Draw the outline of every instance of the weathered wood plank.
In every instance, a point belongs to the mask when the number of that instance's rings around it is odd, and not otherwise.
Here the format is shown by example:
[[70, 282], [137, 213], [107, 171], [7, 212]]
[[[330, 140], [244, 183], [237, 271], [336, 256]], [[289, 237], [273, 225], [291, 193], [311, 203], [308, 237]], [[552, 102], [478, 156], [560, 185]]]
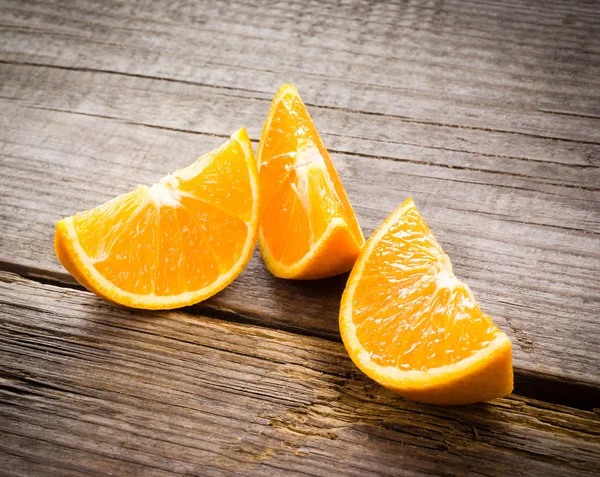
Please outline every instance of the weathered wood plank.
[[[281, 82], [296, 81], [334, 157], [367, 234], [408, 194], [414, 197], [454, 262], [456, 271], [472, 285], [482, 305], [514, 340], [517, 390], [549, 400], [592, 409], [600, 396], [600, 338], [597, 333], [600, 286], [600, 13], [597, 2], [446, 1], [381, 3], [362, 1], [289, 5], [258, 2], [111, 2], [2, 1], [0, 10], [0, 267], [72, 284], [52, 254], [53, 223], [60, 217], [96, 205], [140, 182], [149, 183], [219, 143], [243, 123], [256, 140], [273, 93]], [[514, 396], [487, 404], [448, 410], [402, 401], [370, 382], [354, 368], [337, 339], [337, 309], [345, 277], [310, 283], [283, 282], [268, 275], [257, 253], [236, 283], [206, 303], [180, 312], [150, 313], [120, 309], [79, 290], [55, 288], [0, 273], [0, 468], [9, 475], [272, 475], [286, 470], [292, 475], [504, 475], [508, 474], [591, 475], [599, 468], [600, 423], [597, 415]], [[298, 335], [230, 322], [234, 320], [291, 330]], [[206, 319], [205, 313], [231, 321]]]
[[271, 475], [285, 471], [287, 475], [543, 475], [554, 476], [593, 475], [600, 464], [600, 422], [599, 415], [514, 396], [482, 404], [452, 408], [420, 405], [400, 398], [374, 384], [354, 368], [341, 344], [310, 337], [175, 312], [144, 312], [125, 309], [100, 300], [89, 293], [41, 284], [0, 272], [0, 458], [6, 465], [7, 475], [147, 475]]
[[[256, 3], [198, 5], [183, 1], [166, 8], [155, 2], [97, 5], [82, 1], [67, 6], [46, 2], [4, 2], [0, 35], [1, 83], [3, 102], [0, 259], [10, 268], [66, 279], [49, 248], [55, 219], [98, 204], [140, 182], [152, 182], [222, 140], [205, 134], [225, 136], [245, 122], [256, 139], [274, 89], [284, 80], [297, 80], [329, 147], [336, 153], [336, 161], [367, 233], [408, 194], [413, 195], [453, 258], [457, 271], [471, 283], [484, 306], [515, 339], [517, 368], [599, 384], [597, 341], [593, 332], [597, 322], [599, 261], [598, 228], [599, 149], [598, 140], [598, 13], [595, 7], [578, 2], [566, 8], [558, 2], [468, 4], [470, 15], [464, 15], [464, 2], [379, 5], [357, 1], [334, 7], [321, 3], [303, 11], [293, 6], [262, 6]], [[209, 304], [267, 324], [337, 338], [336, 314], [343, 278], [316, 284], [283, 283], [269, 276], [256, 256], [241, 279]], [[312, 301], [298, 304], [298, 293]], [[192, 136], [163, 128], [199, 133]], [[572, 315], [580, 317], [576, 328], [572, 323]]]
[[597, 8], [579, 4], [571, 10], [541, 2], [522, 6], [520, 15], [514, 14], [515, 5], [506, 2], [482, 6], [460, 2], [446, 2], [433, 5], [411, 2], [383, 8], [372, 3], [355, 1], [344, 7], [329, 5], [321, 2], [308, 8], [275, 6], [252, 2], [235, 5], [210, 3], [203, 5], [187, 1], [175, 2], [168, 8], [157, 2], [111, 4], [100, 10], [92, 1], [58, 6], [53, 2], [7, 2], [0, 54], [6, 61], [22, 61], [25, 54], [29, 62], [163, 77], [270, 94], [282, 81], [297, 81], [308, 99], [317, 104], [429, 122], [442, 123], [595, 143], [600, 142], [597, 122], [600, 115], [597, 56], [599, 51], [600, 23]]
[[[574, 378], [598, 387], [600, 383], [600, 353], [596, 331], [600, 296], [599, 191], [567, 186], [596, 177], [600, 169], [567, 163], [520, 161], [519, 175], [507, 173], [515, 160], [496, 158], [485, 167], [449, 168], [430, 164], [465, 164], [464, 158], [447, 159], [448, 151], [421, 147], [413, 149], [410, 161], [376, 159], [381, 155], [395, 153], [387, 144], [339, 139], [327, 131], [341, 129], [348, 116], [338, 111], [318, 110], [315, 119], [326, 125], [324, 139], [348, 150], [333, 155], [364, 229], [367, 234], [408, 195], [412, 195], [453, 260], [456, 272], [470, 283], [482, 305], [514, 340], [516, 369], [562, 378]], [[3, 235], [0, 239], [2, 261], [23, 273], [31, 266], [39, 273], [65, 280], [66, 274], [51, 251], [53, 223], [60, 218], [103, 202], [141, 183], [152, 183], [166, 173], [191, 162], [199, 154], [220, 143], [227, 134], [243, 123], [250, 124], [255, 139], [270, 102], [250, 100], [239, 111], [234, 108], [241, 99], [206, 91], [199, 87], [138, 78], [115, 81], [95, 74], [61, 71], [52, 79], [57, 70], [9, 66], [5, 89], [13, 100], [0, 100], [11, 119], [0, 133], [2, 152], [0, 187]], [[268, 275], [257, 253], [240, 279], [207, 303], [213, 309], [230, 311], [259, 323], [338, 339], [337, 314], [344, 277], [317, 283], [284, 282]], [[540, 161], [555, 143], [532, 145]], [[24, 72], [41, 84], [37, 90], [22, 80]], [[369, 157], [354, 152], [368, 145]], [[62, 101], [68, 109], [55, 111]], [[474, 151], [474, 157], [485, 160], [485, 156]], [[473, 146], [476, 151], [486, 138]], [[237, 111], [235, 115], [221, 113], [225, 111]]]
[[[161, 81], [150, 78], [38, 66], [0, 63], [0, 74], [4, 79], [1, 95], [29, 108], [42, 108], [83, 114], [104, 116], [159, 127], [173, 128], [193, 132], [226, 135], [241, 122], [245, 123], [254, 137], [258, 137], [273, 94], [252, 93], [179, 82]], [[600, 181], [600, 146], [556, 141], [515, 135], [508, 142], [505, 134], [447, 126], [416, 123], [399, 118], [371, 115], [366, 118], [360, 111], [351, 111], [339, 108], [325, 108], [309, 104], [324, 136], [332, 149], [342, 152], [376, 151], [382, 157], [400, 161], [415, 160], [414, 155], [423, 162], [435, 165], [482, 169], [486, 171], [510, 174], [553, 184], [597, 188]], [[235, 115], [224, 115], [222, 111], [237, 111]]]

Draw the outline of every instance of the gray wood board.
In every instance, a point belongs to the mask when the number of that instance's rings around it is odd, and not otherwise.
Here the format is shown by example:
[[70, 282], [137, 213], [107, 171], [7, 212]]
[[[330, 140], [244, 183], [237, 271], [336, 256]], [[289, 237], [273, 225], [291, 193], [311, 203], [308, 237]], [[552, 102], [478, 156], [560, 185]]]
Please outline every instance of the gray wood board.
[[78, 290], [47, 285], [0, 272], [0, 459], [4, 475], [186, 475], [308, 475], [407, 475], [544, 475], [550, 476], [593, 475], [600, 464], [600, 419], [597, 414], [513, 396], [475, 405], [450, 408], [422, 405], [405, 400], [378, 386], [356, 370], [339, 342], [175, 312], [147, 312], [124, 309]]
[[[596, 146], [519, 136], [520, 145], [534, 154], [536, 159], [511, 156], [503, 151], [504, 143], [490, 132], [452, 129], [452, 135], [441, 126], [413, 125], [410, 134], [438, 143], [439, 149], [416, 144], [408, 151], [377, 139], [377, 127], [392, 122], [388, 135], [403, 131], [405, 125], [369, 116], [365, 121], [348, 121], [349, 112], [311, 107], [367, 235], [407, 196], [412, 195], [453, 261], [456, 272], [470, 284], [483, 307], [514, 340], [516, 369], [582, 381], [597, 386], [600, 382], [600, 355], [597, 329], [600, 282], [599, 191], [592, 186], [597, 182]], [[271, 99], [232, 97], [229, 92], [175, 82], [30, 66], [3, 65], [2, 108], [9, 118], [0, 132], [2, 154], [0, 186], [2, 216], [1, 259], [13, 268], [65, 280], [69, 278], [52, 253], [53, 224], [60, 218], [101, 203], [142, 183], [151, 183], [217, 145], [243, 123], [256, 141]], [[337, 312], [345, 277], [320, 282], [300, 283], [278, 280], [267, 273], [257, 253], [238, 281], [206, 303], [213, 309], [233, 312], [261, 324], [338, 339]], [[471, 151], [454, 156], [447, 148], [465, 134]], [[557, 147], [574, 160], [557, 161], [553, 154]], [[354, 129], [345, 133], [347, 123]]]
[[600, 17], [597, 6], [579, 2], [532, 2], [525, 6], [509, 2], [440, 1], [390, 4], [354, 0], [344, 5], [327, 2], [291, 5], [252, 1], [238, 4], [184, 1], [174, 2], [106, 2], [101, 10], [93, 0], [70, 2], [5, 0], [2, 22], [4, 33], [0, 51], [6, 61], [22, 61], [175, 79], [248, 92], [269, 94], [285, 81], [297, 82], [308, 98], [326, 106], [400, 117], [421, 121], [514, 132], [522, 134], [599, 143], [600, 133], [591, 121], [600, 118], [599, 63]]

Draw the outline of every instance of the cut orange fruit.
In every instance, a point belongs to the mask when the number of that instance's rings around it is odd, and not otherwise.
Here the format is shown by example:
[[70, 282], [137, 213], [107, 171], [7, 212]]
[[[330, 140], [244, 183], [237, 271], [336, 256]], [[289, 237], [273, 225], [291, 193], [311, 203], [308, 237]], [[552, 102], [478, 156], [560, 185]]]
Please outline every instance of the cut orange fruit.
[[199, 159], [193, 164], [166, 177], [151, 187], [141, 186], [98, 207], [61, 220], [56, 224], [55, 249], [58, 258], [68, 271], [89, 290], [109, 300], [131, 307], [150, 309], [167, 309], [191, 305], [212, 296], [233, 281], [244, 269], [255, 247], [258, 225], [258, 179], [251, 143], [243, 127], [224, 145]]
[[276, 277], [292, 279], [314, 279], [327, 277], [350, 271], [364, 243], [364, 237], [337, 172], [294, 85], [283, 85], [275, 96], [262, 132], [257, 155], [261, 200], [259, 246], [266, 266]]
[[448, 405], [473, 403], [507, 395], [513, 389], [513, 377], [510, 340], [479, 308], [469, 288], [454, 275], [449, 258], [443, 251], [412, 201], [408, 199], [381, 224], [367, 242], [350, 275], [341, 303], [340, 324], [342, 339], [352, 360], [369, 377], [404, 396], [422, 402]]

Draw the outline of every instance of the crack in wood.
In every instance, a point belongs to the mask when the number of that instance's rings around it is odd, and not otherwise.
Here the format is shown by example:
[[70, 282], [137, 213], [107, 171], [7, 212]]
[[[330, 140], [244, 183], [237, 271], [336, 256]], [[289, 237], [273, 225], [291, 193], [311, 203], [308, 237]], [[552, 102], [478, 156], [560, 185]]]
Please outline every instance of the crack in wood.
[[[599, 192], [600, 188], [553, 182], [547, 181], [531, 175], [464, 166], [439, 163], [428, 161], [362, 153], [351, 151], [344, 151], [330, 148], [328, 152], [335, 154], [405, 163], [422, 165], [440, 168], [452, 169], [501, 175], [535, 180], [538, 183], [552, 186]], [[169, 131], [213, 137], [229, 138], [229, 135], [187, 129], [175, 128], [166, 126], [137, 122], [112, 116], [53, 108], [34, 106], [25, 106], [30, 109], [50, 111], [112, 120], [137, 126]], [[434, 149], [468, 153], [481, 156], [520, 159], [507, 156], [489, 155], [467, 151], [456, 150], [440, 147], [418, 146]], [[573, 165], [561, 163], [556, 163], [579, 168], [598, 168], [593, 165]], [[520, 187], [485, 183], [487, 185], [498, 187], [518, 188]], [[529, 160], [533, 162], [552, 163], [547, 161]], [[253, 144], [258, 144], [258, 139], [251, 139]], [[449, 178], [444, 178], [441, 180], [454, 180]], [[581, 229], [567, 228], [571, 230], [579, 230]], [[535, 190], [531, 189], [520, 188], [524, 190]], [[547, 225], [538, 223], [534, 225]], [[335, 137], [340, 135], [331, 134]], [[456, 180], [458, 182], [468, 182]], [[526, 161], [529, 159], [521, 159]]]
[[[530, 179], [534, 179], [539, 183], [553, 186], [593, 191], [600, 191], [600, 188], [595, 188], [583, 186], [544, 181], [535, 176], [517, 173], [513, 173], [509, 172], [455, 165], [436, 163], [428, 161], [424, 161], [400, 158], [347, 151], [343, 151], [329, 148], [329, 152], [336, 154], [346, 155], [383, 160], [424, 165], [435, 167], [485, 173]], [[498, 184], [487, 184], [493, 186], [498, 186]]]
[[569, 116], [573, 117], [591, 119], [595, 119], [600, 120], [600, 116], [596, 115], [576, 113], [559, 111], [550, 110], [542, 109], [538, 108], [537, 111], [544, 113], [565, 116]]
[[[563, 405], [583, 410], [592, 410], [600, 400], [600, 388], [583, 382], [550, 375], [544, 372], [534, 373], [527, 369], [515, 368], [515, 394], [556, 404]], [[200, 304], [180, 310], [184, 313], [188, 313], [194, 316], [205, 316], [226, 322], [262, 328], [270, 330], [287, 332], [337, 343], [341, 342], [339, 335], [317, 334], [310, 330], [303, 330], [300, 334], [297, 327], [270, 326], [268, 320], [261, 320], [259, 316], [252, 320], [246, 316], [237, 314], [236, 310], [228, 310], [224, 313], [218, 312], [214, 313], [214, 309], [209, 305]], [[18, 276], [52, 287], [56, 286], [67, 289], [81, 290], [81, 287], [74, 287], [71, 283], [60, 282], [60, 275], [52, 278], [41, 278], [35, 273], [29, 276], [27, 274], [27, 267], [22, 267]], [[130, 327], [113, 324], [116, 328], [143, 333], [158, 337], [163, 335]], [[182, 343], [195, 344], [195, 341], [178, 338], [172, 338]], [[217, 351], [222, 348], [204, 345]], [[12, 267], [11, 273], [16, 273], [16, 268]], [[0, 261], [0, 270], [3, 270], [3, 263]], [[247, 353], [241, 353], [241, 357], [248, 356]], [[6, 283], [5, 274], [0, 274]], [[285, 365], [285, 361], [278, 364]]]
[[565, 226], [561, 226], [553, 224], [544, 224], [536, 222], [525, 221], [521, 220], [512, 220], [507, 216], [503, 215], [479, 210], [463, 209], [452, 209], [455, 210], [467, 211], [470, 213], [485, 215], [495, 217], [503, 221], [511, 223], [517, 223], [527, 225], [539, 226], [544, 227], [550, 227], [570, 231], [574, 231], [587, 234], [596, 235], [600, 235], [600, 232], [597, 232], [570, 227]]
[[[28, 62], [9, 61], [0, 59], [0, 64], [48, 68], [64, 70], [115, 75], [137, 78], [176, 83], [198, 86], [217, 89], [236, 91], [245, 91], [253, 93], [268, 94], [264, 92], [241, 88], [217, 85], [173, 78], [139, 74], [137, 73], [130, 73], [114, 70], [59, 65]], [[270, 99], [265, 100], [270, 101]]]
[[[560, 137], [550, 136], [545, 135], [477, 126], [452, 124], [413, 118], [405, 116], [374, 111], [354, 110], [347, 108], [339, 108], [326, 105], [311, 103], [305, 103], [311, 107], [329, 109], [341, 109], [347, 112], [365, 115], [371, 115], [396, 119], [407, 123], [422, 124], [446, 128], [469, 130], [506, 134], [565, 142], [594, 145], [600, 146], [600, 142]], [[114, 70], [110, 70], [82, 67], [78, 67], [28, 62], [18, 62], [14, 61], [0, 60], [0, 64], [61, 69], [65, 70], [117, 75], [192, 85], [218, 89], [238, 91], [243, 91], [268, 95], [269, 93], [259, 91], [240, 88], [192, 81], [173, 78], [122, 72]], [[270, 97], [263, 98], [250, 98], [257, 100], [270, 102]]]
[[600, 168], [600, 165], [588, 164], [570, 164], [572, 163], [536, 159], [519, 156], [514, 156], [499, 154], [492, 154], [483, 152], [429, 145], [425, 144], [390, 140], [371, 137], [365, 137], [341, 134], [337, 133], [327, 132], [326, 134], [330, 136], [371, 141], [389, 144], [404, 145], [427, 149], [439, 150], [443, 151], [454, 152], [476, 156], [495, 158], [544, 164], [551, 164], [582, 169], [595, 169]]
[[[68, 114], [78, 115], [112, 120], [136, 126], [144, 127], [168, 131], [179, 132], [188, 134], [192, 134], [204, 136], [224, 138], [226, 139], [230, 138], [230, 135], [213, 133], [187, 129], [175, 128], [166, 126], [150, 124], [132, 121], [126, 119], [113, 116], [67, 110], [63, 109], [34, 106], [27, 106], [27, 108], [37, 110], [57, 112]], [[257, 139], [251, 140], [254, 143], [258, 143]]]
[[[92, 0], [80, 0], [63, 6], [38, 0], [7, 0], [1, 22], [0, 94], [6, 118], [1, 141], [0, 268], [19, 274], [0, 273], [0, 450], [4, 472], [25, 475], [65, 476], [142, 475], [147, 477], [265, 475], [315, 476], [536, 475], [551, 477], [595, 475], [600, 464], [600, 388], [595, 306], [598, 302], [598, 154], [597, 60], [600, 11], [594, 2], [483, 0], [392, 1], [385, 4], [369, 1], [263, 4], [254, 0], [239, 2], [109, 2], [101, 8]], [[164, 173], [165, 161], [172, 165], [229, 136], [223, 133], [243, 121], [255, 136], [277, 84], [291, 80], [299, 84], [318, 123], [330, 124], [335, 163], [366, 232], [372, 230], [406, 194], [415, 196], [453, 260], [498, 324], [514, 339], [515, 394], [483, 404], [450, 408], [421, 405], [395, 396], [367, 378], [351, 363], [340, 341], [337, 324], [338, 304], [347, 276], [316, 283], [289, 283], [271, 277], [256, 252], [239, 280], [209, 301], [174, 312], [131, 311], [93, 297], [60, 267], [50, 247], [54, 223], [60, 217], [108, 200], [136, 180], [149, 183]]]

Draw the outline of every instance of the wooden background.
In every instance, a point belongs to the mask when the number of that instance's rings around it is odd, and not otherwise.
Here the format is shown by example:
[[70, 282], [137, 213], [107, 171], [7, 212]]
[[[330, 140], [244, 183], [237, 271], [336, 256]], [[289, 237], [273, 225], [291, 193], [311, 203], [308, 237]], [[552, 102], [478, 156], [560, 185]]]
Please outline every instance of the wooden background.
[[[597, 1], [438, 0], [418, 1], [245, 2], [141, 0], [111, 1], [0, 0], [0, 475], [358, 475], [595, 475], [600, 465], [600, 6]], [[406, 197], [412, 196], [453, 262], [456, 274], [469, 283], [482, 307], [514, 341], [515, 394], [489, 403], [452, 408], [421, 405], [393, 396], [359, 373], [344, 352], [337, 325], [338, 307], [346, 276], [311, 282], [282, 281], [268, 274], [257, 251], [244, 273], [231, 286], [205, 303], [174, 312], [139, 312], [106, 303], [78, 286], [55, 259], [52, 244], [55, 221], [132, 189], [137, 183], [152, 183], [218, 145], [243, 124], [256, 145], [272, 97], [283, 82], [296, 83], [335, 162], [366, 236]]]

